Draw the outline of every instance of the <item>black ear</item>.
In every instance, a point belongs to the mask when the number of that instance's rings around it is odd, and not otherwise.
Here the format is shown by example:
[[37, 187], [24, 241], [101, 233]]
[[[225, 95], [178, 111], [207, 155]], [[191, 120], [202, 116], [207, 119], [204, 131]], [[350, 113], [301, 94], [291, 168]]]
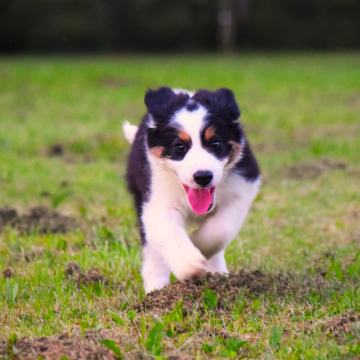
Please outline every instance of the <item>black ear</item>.
[[144, 100], [147, 107], [149, 113], [153, 116], [153, 120], [157, 123], [166, 123], [172, 115], [179, 109], [185, 105], [189, 98], [189, 95], [184, 93], [176, 94], [171, 88], [167, 87], [162, 87], [156, 90], [148, 90], [146, 94]]
[[144, 101], [147, 107], [149, 113], [155, 115], [163, 110], [171, 100], [172, 98], [176, 96], [172, 89], [168, 87], [160, 87], [160, 88], [156, 90], [152, 90], [150, 89], [146, 92], [145, 96]]
[[212, 92], [205, 90], [200, 90], [194, 95], [194, 99], [199, 102], [215, 115], [219, 117], [227, 120], [234, 121], [238, 119], [240, 115], [240, 110], [236, 102], [234, 95], [232, 91], [226, 88], [222, 88]]
[[214, 93], [216, 101], [216, 107], [225, 115], [223, 116], [227, 118], [230, 120], [234, 121], [238, 119], [240, 115], [240, 110], [236, 102], [234, 95], [232, 91], [226, 88], [217, 89]]

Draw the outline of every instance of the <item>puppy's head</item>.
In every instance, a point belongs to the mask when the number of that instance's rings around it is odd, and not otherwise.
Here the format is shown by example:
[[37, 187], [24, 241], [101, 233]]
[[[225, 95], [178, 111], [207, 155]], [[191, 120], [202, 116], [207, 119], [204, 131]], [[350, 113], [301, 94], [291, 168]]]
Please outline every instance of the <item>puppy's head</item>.
[[145, 96], [145, 103], [149, 112], [147, 140], [150, 153], [156, 158], [161, 159], [167, 167], [174, 172], [182, 184], [192, 211], [198, 215], [202, 215], [211, 210], [215, 203], [216, 187], [222, 180], [225, 172], [235, 164], [241, 156], [241, 146], [243, 135], [238, 120], [240, 112], [232, 92], [227, 89], [221, 89], [214, 91], [200, 90], [194, 93], [183, 91], [175, 91], [167, 87], [163, 87], [157, 90], [149, 90]]

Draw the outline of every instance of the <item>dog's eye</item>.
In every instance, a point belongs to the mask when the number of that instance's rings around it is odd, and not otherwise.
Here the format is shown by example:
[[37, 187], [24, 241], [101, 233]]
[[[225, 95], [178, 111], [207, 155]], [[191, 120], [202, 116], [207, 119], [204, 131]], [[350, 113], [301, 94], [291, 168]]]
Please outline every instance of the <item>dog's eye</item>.
[[176, 153], [181, 154], [185, 152], [186, 150], [186, 146], [184, 144], [180, 143], [179, 143], [175, 145], [174, 148], [176, 152]]
[[213, 140], [210, 144], [210, 146], [214, 149], [215, 149], [219, 148], [221, 144], [219, 140]]

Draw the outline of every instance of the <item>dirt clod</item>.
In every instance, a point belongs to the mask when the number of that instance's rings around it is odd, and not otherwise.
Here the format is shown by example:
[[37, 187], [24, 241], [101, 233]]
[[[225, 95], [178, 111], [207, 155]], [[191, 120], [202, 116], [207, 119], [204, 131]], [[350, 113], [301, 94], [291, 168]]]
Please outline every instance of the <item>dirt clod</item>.
[[65, 270], [65, 276], [69, 279], [73, 280], [78, 286], [84, 285], [88, 285], [97, 283], [101, 283], [108, 284], [109, 282], [104, 275], [101, 274], [100, 270], [96, 268], [92, 268], [86, 272], [82, 271], [82, 270], [78, 264], [74, 262], [67, 263]]
[[50, 197], [51, 195], [51, 193], [49, 191], [45, 190], [41, 192], [40, 195], [40, 196], [45, 197]]
[[[227, 309], [234, 301], [241, 291], [246, 295], [259, 295], [265, 293], [273, 294], [279, 296], [285, 296], [288, 294], [298, 294], [299, 296], [331, 287], [327, 281], [321, 276], [313, 278], [302, 278], [294, 274], [286, 274], [282, 273], [274, 274], [268, 274], [258, 270], [253, 271], [241, 270], [240, 272], [226, 275], [214, 274], [208, 274], [203, 277], [190, 280], [183, 282], [177, 282], [160, 290], [148, 294], [142, 303], [136, 305], [134, 310], [141, 311], [167, 311], [172, 309], [175, 304], [179, 301], [183, 301], [183, 308], [185, 312], [190, 312], [197, 308], [201, 309], [204, 305], [204, 291], [208, 289], [212, 290], [216, 295], [218, 300], [217, 309]], [[340, 284], [330, 284], [333, 286], [340, 286]]]
[[81, 273], [81, 269], [79, 265], [78, 264], [74, 262], [69, 262], [71, 263], [68, 263], [65, 269], [65, 273], [66, 277], [70, 278], [75, 276], [80, 273]]
[[9, 278], [13, 277], [14, 274], [11, 268], [6, 268], [3, 272], [3, 277], [5, 278]]
[[62, 180], [59, 185], [60, 185], [60, 187], [64, 188], [69, 187], [70, 182], [67, 180]]
[[323, 173], [332, 170], [346, 170], [348, 166], [345, 162], [325, 158], [313, 163], [309, 163], [299, 164], [291, 167], [287, 169], [287, 173], [288, 177], [296, 179], [311, 179], [319, 177]]
[[[106, 360], [115, 358], [112, 352], [103, 346], [100, 342], [103, 336], [94, 332], [82, 337], [78, 335], [70, 335], [66, 333], [60, 335], [60, 336], [33, 338], [26, 337], [18, 340], [13, 344], [8, 344], [5, 340], [0, 340], [0, 356], [26, 360], [42, 358], [48, 360], [65, 358], [82, 360], [83, 359], [95, 360], [100, 359]], [[14, 353], [17, 357], [12, 357]]]
[[54, 144], [52, 144], [48, 149], [48, 155], [52, 157], [60, 157], [64, 155], [65, 151], [64, 147], [62, 144], [58, 143]]
[[3, 207], [1, 208], [0, 209], [0, 221], [2, 221], [5, 225], [8, 221], [9, 222], [16, 218], [18, 215], [16, 210], [10, 207]]
[[110, 76], [105, 76], [100, 79], [101, 84], [105, 86], [105, 87], [114, 88], [121, 88], [130, 85], [132, 81], [128, 80], [130, 79], [125, 78]]
[[38, 206], [32, 208], [25, 213], [20, 215], [16, 210], [10, 207], [4, 207], [0, 208], [0, 233], [6, 225], [7, 226], [11, 227], [23, 234], [30, 233], [35, 231], [41, 234], [54, 233], [66, 233], [77, 228], [79, 223], [72, 217], [63, 215], [44, 206]]
[[337, 338], [343, 336], [343, 335], [351, 332], [357, 326], [360, 335], [360, 313], [349, 312], [344, 314], [331, 318], [324, 323], [323, 329], [325, 332], [331, 334]]

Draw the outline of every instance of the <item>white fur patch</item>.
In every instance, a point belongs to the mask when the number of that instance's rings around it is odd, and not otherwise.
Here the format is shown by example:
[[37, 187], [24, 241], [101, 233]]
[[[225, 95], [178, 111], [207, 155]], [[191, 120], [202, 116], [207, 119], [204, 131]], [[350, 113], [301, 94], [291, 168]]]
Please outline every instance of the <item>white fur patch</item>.
[[156, 125], [152, 115], [150, 114], [148, 114], [147, 125], [150, 128], [156, 128]]
[[190, 96], [191, 98], [194, 94], [194, 91], [190, 91], [186, 89], [180, 88], [173, 88], [172, 91], [176, 94], [186, 94]]
[[124, 135], [127, 140], [130, 144], [132, 144], [135, 138], [136, 134], [138, 130], [138, 127], [134, 125], [130, 124], [130, 122], [126, 120], [123, 123], [123, 127], [122, 125]]

